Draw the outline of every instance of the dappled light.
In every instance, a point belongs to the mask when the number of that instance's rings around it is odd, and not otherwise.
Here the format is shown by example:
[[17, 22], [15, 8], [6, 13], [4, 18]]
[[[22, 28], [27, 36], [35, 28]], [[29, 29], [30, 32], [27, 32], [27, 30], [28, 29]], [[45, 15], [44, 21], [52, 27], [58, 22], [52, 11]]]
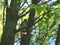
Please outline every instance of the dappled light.
[[0, 45], [60, 45], [60, 0], [0, 0]]

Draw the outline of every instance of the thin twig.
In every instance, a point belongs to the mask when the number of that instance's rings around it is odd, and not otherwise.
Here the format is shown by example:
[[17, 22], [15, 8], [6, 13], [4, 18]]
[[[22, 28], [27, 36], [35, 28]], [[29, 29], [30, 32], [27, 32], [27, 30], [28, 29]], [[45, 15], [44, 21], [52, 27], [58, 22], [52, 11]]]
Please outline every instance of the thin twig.
[[27, 11], [24, 15], [23, 13], [21, 16], [18, 17], [21, 18], [23, 17], [26, 16], [26, 13], [27, 15], [30, 11], [31, 10]]
[[25, 0], [25, 1], [20, 8], [22, 8], [24, 4], [25, 4], [27, 0]]

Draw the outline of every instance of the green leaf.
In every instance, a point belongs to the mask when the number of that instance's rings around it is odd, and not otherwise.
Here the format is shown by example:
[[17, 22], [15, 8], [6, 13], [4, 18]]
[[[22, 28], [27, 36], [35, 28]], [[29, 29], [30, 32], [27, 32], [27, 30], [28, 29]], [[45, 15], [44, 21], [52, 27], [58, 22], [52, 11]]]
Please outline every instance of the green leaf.
[[56, 19], [58, 24], [60, 24], [60, 16]]
[[36, 6], [35, 9], [35, 10], [38, 16], [39, 14], [40, 16], [40, 13], [42, 9], [40, 6]]
[[35, 4], [31, 4], [30, 7], [31, 9], [35, 8], [36, 5]]
[[58, 3], [57, 8], [60, 8], [60, 4], [59, 5]]

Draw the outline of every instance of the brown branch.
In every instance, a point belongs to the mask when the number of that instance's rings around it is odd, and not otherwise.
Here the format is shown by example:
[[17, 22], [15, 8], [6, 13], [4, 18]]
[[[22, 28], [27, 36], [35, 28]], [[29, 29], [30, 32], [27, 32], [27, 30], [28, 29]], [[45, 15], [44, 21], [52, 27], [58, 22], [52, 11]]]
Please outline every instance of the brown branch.
[[15, 41], [15, 43], [21, 39], [22, 38], [17, 38], [19, 39]]
[[52, 8], [48, 9], [50, 8], [47, 8], [47, 12], [43, 13], [41, 18], [38, 19], [33, 25], [34, 25], [42, 19], [45, 15], [51, 11], [50, 9]]
[[51, 37], [49, 36], [56, 35], [56, 33], [52, 34], [48, 35], [50, 34], [46, 34], [40, 38], [37, 39], [34, 43], [38, 41], [39, 40], [40, 40], [46, 36]]
[[24, 29], [28, 27], [22, 27], [24, 28], [20, 28], [16, 30], [15, 34], [18, 32], [22, 31]]
[[[39, 20], [34, 23], [33, 23], [32, 27], [34, 25], [42, 19], [45, 15], [44, 15], [40, 18], [39, 19]], [[16, 32], [16, 33], [22, 30], [23, 29], [25, 28], [19, 28]], [[26, 15], [21, 16], [20, 18], [24, 16]], [[44, 12], [44, 14], [45, 14], [45, 13]], [[27, 27], [26, 26], [26, 28], [27, 28]]]
[[22, 8], [24, 4], [25, 4], [27, 0], [25, 0], [21, 7], [19, 8]]
[[23, 17], [26, 16], [26, 13], [27, 15], [30, 11], [31, 10], [27, 11], [24, 15], [23, 13], [21, 16], [18, 17], [21, 18]]
[[30, 7], [30, 5], [25, 9], [21, 12], [23, 13], [18, 14], [21, 15], [25, 12], [25, 10], [29, 9], [27, 8]]
[[39, 19], [32, 25], [34, 25], [38, 22], [44, 17], [46, 13], [45, 12], [41, 18], [39, 17], [38, 16]]
[[[49, 36], [56, 35], [56, 33], [54, 34], [49, 34], [51, 35], [47, 34], [46, 34], [40, 38], [37, 39], [34, 43], [38, 41], [39, 40], [40, 40], [46, 36], [51, 37]], [[20, 40], [22, 38], [17, 38], [19, 39], [14, 42], [16, 42]], [[17, 30], [17, 32], [21, 31], [22, 30]], [[38, 26], [34, 27], [33, 29], [37, 27]], [[57, 29], [52, 30], [55, 31]], [[23, 29], [23, 28], [22, 27], [22, 29]]]

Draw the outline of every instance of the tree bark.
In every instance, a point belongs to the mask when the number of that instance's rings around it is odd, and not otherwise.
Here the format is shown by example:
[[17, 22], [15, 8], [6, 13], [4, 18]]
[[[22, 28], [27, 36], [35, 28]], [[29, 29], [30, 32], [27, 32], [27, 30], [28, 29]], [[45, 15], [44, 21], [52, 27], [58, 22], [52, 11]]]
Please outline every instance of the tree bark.
[[57, 33], [56, 44], [54, 45], [60, 45], [60, 23], [58, 29]]
[[[29, 45], [30, 44], [31, 34], [30, 34], [32, 30], [32, 26], [34, 22], [35, 12], [34, 8], [33, 10], [32, 8], [30, 11], [28, 22], [28, 25], [26, 29], [25, 28], [25, 32], [28, 34], [25, 35], [24, 33], [21, 37], [20, 45]], [[32, 4], [37, 4], [38, 2], [38, 0], [32, 0]]]
[[[17, 2], [12, 0], [13, 3], [10, 4], [12, 5], [8, 8], [7, 6], [6, 11], [6, 22], [4, 27], [3, 28], [3, 32], [0, 45], [14, 45], [15, 34], [17, 21], [18, 19], [18, 10], [17, 10], [12, 7], [18, 8], [16, 6], [18, 5], [14, 2]], [[4, 0], [7, 2], [5, 4], [8, 6], [7, 0]], [[14, 5], [15, 5], [15, 6], [14, 7]]]

